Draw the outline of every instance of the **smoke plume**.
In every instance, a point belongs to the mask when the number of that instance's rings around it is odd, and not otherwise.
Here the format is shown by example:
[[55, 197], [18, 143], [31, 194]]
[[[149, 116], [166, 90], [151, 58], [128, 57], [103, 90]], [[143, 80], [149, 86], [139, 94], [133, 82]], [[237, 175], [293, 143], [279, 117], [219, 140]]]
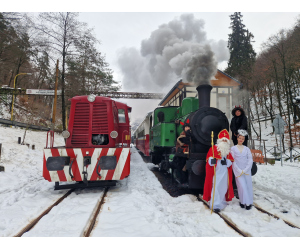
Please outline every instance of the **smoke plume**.
[[[167, 92], [177, 81], [181, 79], [185, 82], [193, 83], [197, 85], [206, 83], [210, 83], [210, 79], [214, 76], [217, 70], [217, 63], [228, 59], [229, 53], [225, 41], [221, 40], [217, 42], [212, 40], [207, 40], [204, 28], [204, 21], [200, 19], [195, 19], [194, 14], [183, 14], [177, 19], [172, 20], [167, 24], [162, 24], [155, 30], [151, 34], [149, 38], [142, 41], [140, 50], [133, 48], [124, 48], [119, 51], [118, 63], [123, 75], [123, 87], [125, 91]], [[214, 52], [217, 53], [215, 57]]]

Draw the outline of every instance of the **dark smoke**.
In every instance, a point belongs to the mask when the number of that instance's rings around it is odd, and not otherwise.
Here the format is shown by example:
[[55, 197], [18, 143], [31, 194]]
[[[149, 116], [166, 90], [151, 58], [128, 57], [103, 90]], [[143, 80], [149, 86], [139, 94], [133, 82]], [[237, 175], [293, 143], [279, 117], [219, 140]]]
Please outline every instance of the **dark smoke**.
[[200, 85], [209, 84], [210, 86], [210, 79], [216, 74], [217, 70], [217, 63], [214, 57], [214, 53], [211, 50], [209, 45], [201, 46], [197, 45], [193, 45], [191, 49], [191, 58], [186, 64], [182, 72], [184, 82], [192, 83], [197, 86]]
[[[177, 19], [172, 20], [167, 24], [160, 25], [158, 29], [152, 32], [149, 38], [142, 41], [140, 51], [134, 48], [124, 48], [119, 51], [119, 55], [118, 62], [123, 75], [123, 88], [127, 91], [156, 92], [167, 92], [179, 79], [197, 85], [210, 82], [211, 77], [213, 77], [217, 70], [217, 62], [221, 62], [228, 59], [229, 55], [226, 42], [222, 40], [218, 41], [206, 40], [206, 33], [204, 30], [204, 20], [196, 19], [193, 14], [183, 14]], [[215, 58], [213, 51], [218, 54]]]

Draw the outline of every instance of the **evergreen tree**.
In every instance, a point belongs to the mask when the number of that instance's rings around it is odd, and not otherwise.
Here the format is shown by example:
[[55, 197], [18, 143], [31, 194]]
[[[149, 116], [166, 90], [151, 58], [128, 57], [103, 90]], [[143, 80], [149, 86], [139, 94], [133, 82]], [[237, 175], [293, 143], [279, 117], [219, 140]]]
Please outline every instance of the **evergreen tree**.
[[230, 15], [232, 32], [233, 33], [229, 34], [228, 46], [230, 53], [230, 57], [227, 69], [224, 71], [228, 74], [239, 79], [242, 83], [244, 80], [249, 78], [249, 73], [251, 73], [253, 65], [255, 61], [256, 54], [251, 43], [254, 42], [250, 40], [254, 38], [252, 33], [247, 30], [242, 22], [242, 16], [240, 12], [236, 12], [232, 15]]
[[247, 91], [239, 93], [242, 95], [238, 96], [237, 95], [238, 103], [242, 105], [246, 112], [248, 119], [248, 133], [251, 140], [251, 125], [250, 112], [251, 114], [250, 105], [249, 87], [251, 80], [253, 67], [255, 62], [256, 54], [252, 46], [252, 39], [254, 38], [253, 34], [247, 30], [242, 22], [242, 16], [240, 12], [236, 12], [232, 15], [230, 15], [232, 33], [229, 35], [228, 46], [230, 53], [230, 57], [227, 68], [225, 72], [239, 80], [243, 84], [243, 88]]

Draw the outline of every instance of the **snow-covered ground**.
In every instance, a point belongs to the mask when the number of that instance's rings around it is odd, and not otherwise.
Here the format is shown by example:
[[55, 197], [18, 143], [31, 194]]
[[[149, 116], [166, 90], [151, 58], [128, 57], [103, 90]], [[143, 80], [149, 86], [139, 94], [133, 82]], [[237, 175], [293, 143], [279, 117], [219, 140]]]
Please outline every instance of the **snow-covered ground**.
[[[131, 148], [131, 173], [129, 177], [110, 190], [98, 218], [95, 229], [91, 232], [93, 237], [130, 237], [217, 237], [241, 237], [236, 233], [216, 214], [211, 214], [209, 209], [192, 195], [183, 195], [174, 199], [167, 193], [150, 170], [154, 165], [144, 162], [136, 150]], [[27, 131], [25, 141], [30, 147], [17, 144], [18, 137], [23, 137], [24, 133], [22, 129], [0, 127], [0, 143], [2, 143], [2, 151], [0, 165], [5, 166], [5, 172], [0, 172], [0, 236], [12, 236], [18, 232], [30, 221], [35, 218], [66, 192], [66, 190], [54, 191], [54, 184], [42, 179], [42, 166], [43, 150], [46, 140], [46, 132]], [[258, 165], [258, 173], [253, 177], [254, 191], [254, 202], [266, 210], [295, 224], [300, 227], [300, 180], [300, 167], [299, 163], [284, 162], [282, 167], [279, 161], [273, 165]], [[72, 194], [59, 205], [55, 207], [30, 231], [23, 236], [41, 236], [81, 236], [85, 226], [104, 189], [98, 188], [79, 190]], [[290, 237], [300, 237], [300, 230], [289, 227], [281, 220], [277, 220], [254, 209], [247, 211], [239, 207], [239, 202], [235, 197], [222, 212], [243, 230], [253, 236]], [[55, 134], [55, 146], [64, 145], [63, 137]], [[31, 144], [35, 144], [35, 150], [31, 149]]]

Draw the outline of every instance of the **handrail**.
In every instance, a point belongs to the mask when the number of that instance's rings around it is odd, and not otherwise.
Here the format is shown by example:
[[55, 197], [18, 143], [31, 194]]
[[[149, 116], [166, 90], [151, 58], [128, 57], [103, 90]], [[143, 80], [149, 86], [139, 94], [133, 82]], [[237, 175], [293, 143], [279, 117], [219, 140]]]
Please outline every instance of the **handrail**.
[[47, 132], [46, 147], [47, 148], [49, 148], [48, 145], [48, 136], [50, 133], [50, 141], [49, 139], [50, 143], [50, 148], [54, 148], [53, 147], [54, 141], [54, 131], [51, 130]]

